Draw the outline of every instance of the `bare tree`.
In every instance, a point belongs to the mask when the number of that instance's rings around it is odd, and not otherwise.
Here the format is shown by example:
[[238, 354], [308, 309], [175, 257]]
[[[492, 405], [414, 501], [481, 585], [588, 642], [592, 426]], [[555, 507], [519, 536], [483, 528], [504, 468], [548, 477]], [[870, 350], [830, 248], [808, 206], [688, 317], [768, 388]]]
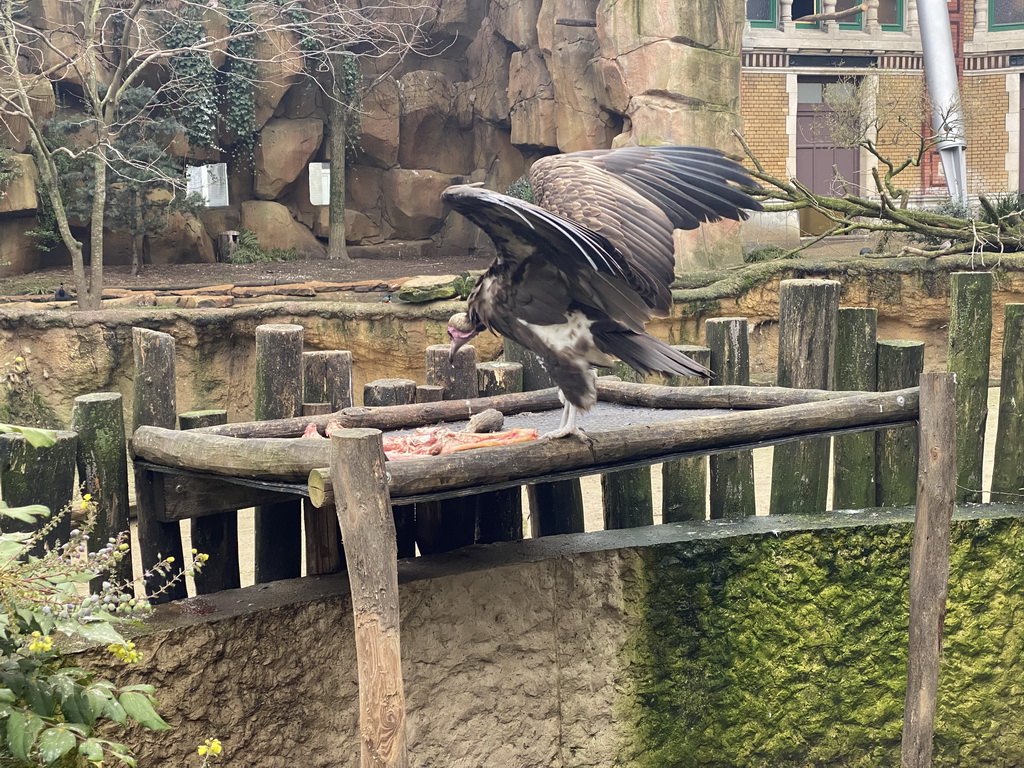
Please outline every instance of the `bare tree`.
[[[400, 57], [420, 44], [421, 30], [437, 11], [431, 6], [399, 0], [357, 5], [330, 0], [43, 0], [44, 18], [32, 18], [27, 0], [0, 0], [0, 119], [13, 131], [27, 125], [32, 152], [61, 237], [71, 255], [80, 309], [99, 308], [103, 282], [103, 240], [109, 175], [126, 166], [146, 165], [148, 161], [117, 151], [117, 139], [134, 123], [146, 119], [151, 110], [128, 110], [125, 95], [142, 85], [152, 89], [157, 108], [173, 112], [190, 111], [192, 128], [207, 119], [211, 144], [225, 135], [225, 119], [217, 104], [189, 99], [197, 89], [196, 72], [217, 72], [259, 88], [280, 86], [266, 80], [274, 65], [298, 66], [333, 99], [352, 104], [347, 91], [338, 89], [333, 63], [345, 57]], [[88, 164], [91, 180], [88, 247], [76, 238], [61, 176], [62, 159]], [[57, 140], [47, 128], [52, 101], [39, 96], [50, 91], [79, 112], [76, 134], [68, 141]], [[184, 196], [184, 174], [170, 174], [151, 163], [151, 175]], [[190, 37], [181, 33], [183, 21], [199, 32]], [[251, 136], [231, 135], [230, 141], [251, 141]]]
[[[755, 194], [764, 201], [766, 210], [780, 212], [810, 208], [822, 213], [832, 224], [825, 233], [791, 251], [790, 255], [824, 238], [861, 231], [878, 233], [886, 239], [897, 234], [907, 235], [915, 244], [902, 246], [901, 255], [935, 256], [989, 251], [1007, 252], [1024, 250], [1024, 197], [1018, 194], [979, 195], [980, 215], [946, 204], [935, 210], [918, 210], [909, 206], [911, 193], [899, 178], [909, 170], [920, 168], [939, 140], [925, 128], [927, 96], [921, 93], [919, 106], [898, 103], [898, 97], [887, 95], [880, 97], [864, 82], [849, 77], [824, 87], [823, 125], [835, 145], [862, 148], [876, 161], [871, 170], [872, 187], [861, 189], [855, 180], [836, 178], [833, 195], [815, 194], [796, 178], [785, 179], [767, 172], [740, 133], [735, 133], [754, 168], [751, 175], [764, 185]], [[969, 121], [971, 111], [963, 110]]]

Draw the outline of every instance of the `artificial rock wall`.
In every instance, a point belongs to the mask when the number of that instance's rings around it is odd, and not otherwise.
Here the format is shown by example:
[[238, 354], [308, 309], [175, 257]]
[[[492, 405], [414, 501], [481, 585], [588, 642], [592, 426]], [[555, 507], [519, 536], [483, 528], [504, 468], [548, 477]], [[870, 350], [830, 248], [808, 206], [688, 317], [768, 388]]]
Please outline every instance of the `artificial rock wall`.
[[[458, 180], [482, 181], [500, 190], [519, 177], [537, 156], [628, 143], [690, 143], [734, 149], [731, 129], [738, 127], [739, 50], [744, 6], [737, 0], [471, 0], [444, 1], [426, 32], [433, 56], [412, 56], [364, 96], [359, 151], [349, 169], [346, 220], [349, 243], [357, 247], [406, 242], [405, 251], [424, 255], [440, 249], [482, 246], [480, 233], [442, 208], [439, 196], [444, 187]], [[197, 221], [181, 216], [151, 244], [155, 261], [213, 261], [216, 233], [244, 228], [254, 229], [265, 247], [295, 248], [310, 258], [324, 256], [329, 211], [310, 205], [307, 168], [310, 161], [327, 161], [328, 114], [322, 96], [303, 76], [300, 63], [284, 59], [263, 73], [256, 111], [259, 134], [252, 170], [232, 169], [229, 207], [207, 210]], [[0, 274], [17, 274], [68, 258], [57, 251], [46, 258], [25, 235], [38, 202], [28, 155], [17, 158], [28, 170], [0, 202], [0, 263]], [[37, 26], [56, 29], [68, 12], [60, 0], [37, 0], [28, 6]], [[28, 149], [28, 133], [14, 123], [0, 139], [20, 154]], [[109, 264], [127, 261], [127, 243], [112, 235], [106, 256]], [[54, 95], [44, 87], [36, 98], [53, 109]], [[229, 161], [213, 151], [195, 162]], [[187, 153], [187, 144], [180, 140], [171, 151]]]
[[[668, 525], [473, 547], [443, 556], [400, 562], [403, 672], [408, 708], [407, 730], [411, 765], [474, 768], [481, 766], [594, 767], [873, 766], [898, 764], [906, 668], [908, 571], [912, 510], [871, 511]], [[265, 768], [358, 766], [357, 688], [350, 605], [343, 576], [289, 581], [229, 592], [164, 607], [138, 643], [145, 656], [142, 666], [119, 674], [157, 684], [160, 709], [175, 730], [139, 736], [147, 765], [185, 764], [197, 744], [215, 735], [225, 744], [224, 764]], [[1018, 765], [1024, 758], [1019, 615], [1024, 608], [1024, 529], [1020, 508], [971, 508], [954, 522], [950, 588], [936, 727], [935, 766]]]

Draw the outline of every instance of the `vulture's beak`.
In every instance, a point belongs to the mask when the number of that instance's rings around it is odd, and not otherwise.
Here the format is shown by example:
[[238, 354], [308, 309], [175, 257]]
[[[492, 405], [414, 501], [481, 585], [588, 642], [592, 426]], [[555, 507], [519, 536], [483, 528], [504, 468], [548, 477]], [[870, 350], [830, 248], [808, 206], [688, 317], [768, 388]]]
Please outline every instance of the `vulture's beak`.
[[450, 347], [448, 357], [450, 364], [454, 366], [455, 359], [458, 351], [468, 340], [468, 337], [453, 336]]

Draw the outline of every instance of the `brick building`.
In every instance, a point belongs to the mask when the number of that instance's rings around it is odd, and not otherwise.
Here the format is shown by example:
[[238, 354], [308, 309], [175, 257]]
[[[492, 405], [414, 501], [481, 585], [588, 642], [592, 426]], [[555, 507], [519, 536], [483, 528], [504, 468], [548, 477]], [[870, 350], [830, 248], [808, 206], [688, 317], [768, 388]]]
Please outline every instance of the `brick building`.
[[[837, 121], [824, 119], [833, 95], [849, 89], [851, 108], [863, 114], [863, 124], [883, 154], [897, 161], [916, 154], [922, 135], [930, 135], [916, 0], [864, 0], [863, 11], [837, 19], [802, 22], [801, 17], [854, 9], [857, 0], [747, 0], [747, 23], [743, 40], [741, 84], [741, 109], [746, 139], [769, 173], [798, 178], [815, 192], [841, 194], [844, 187], [869, 195], [874, 188], [871, 173], [879, 161], [867, 150], [842, 146], [843, 138], [830, 135]], [[949, 9], [966, 126], [968, 187], [971, 195], [1024, 189], [1021, 92], [1024, 75], [1024, 0], [950, 0]], [[948, 197], [936, 153], [930, 153], [920, 167], [911, 167], [899, 176], [901, 186], [911, 192], [913, 204], [928, 205]], [[803, 234], [814, 232], [822, 223], [805, 214], [799, 223]]]

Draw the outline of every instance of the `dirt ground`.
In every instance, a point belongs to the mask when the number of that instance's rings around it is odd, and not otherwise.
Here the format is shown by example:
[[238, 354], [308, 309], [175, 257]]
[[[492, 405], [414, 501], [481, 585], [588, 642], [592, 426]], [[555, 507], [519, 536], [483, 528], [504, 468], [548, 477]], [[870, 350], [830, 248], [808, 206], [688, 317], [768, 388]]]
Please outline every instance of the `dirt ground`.
[[[146, 290], [174, 288], [193, 288], [225, 284], [246, 285], [276, 285], [313, 281], [341, 283], [369, 280], [387, 281], [397, 278], [424, 275], [459, 274], [467, 270], [487, 269], [490, 258], [474, 258], [461, 253], [425, 260], [370, 259], [360, 258], [344, 262], [321, 260], [304, 260], [250, 264], [200, 263], [143, 266], [139, 275], [132, 275], [129, 266], [104, 267], [104, 287]], [[63, 282], [70, 290], [74, 283], [71, 267], [41, 270], [26, 274], [0, 279], [0, 294], [41, 293], [55, 290]]]

